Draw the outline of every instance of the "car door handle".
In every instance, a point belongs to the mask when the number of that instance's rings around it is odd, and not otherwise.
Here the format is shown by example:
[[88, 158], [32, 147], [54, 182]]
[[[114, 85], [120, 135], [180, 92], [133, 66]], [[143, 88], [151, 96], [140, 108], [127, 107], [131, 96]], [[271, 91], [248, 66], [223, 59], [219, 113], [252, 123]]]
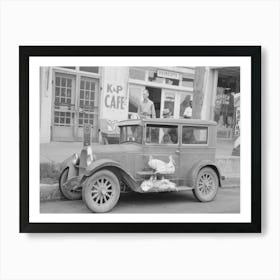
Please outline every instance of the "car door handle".
[[177, 154], [181, 153], [180, 152], [178, 149], [174, 152]]

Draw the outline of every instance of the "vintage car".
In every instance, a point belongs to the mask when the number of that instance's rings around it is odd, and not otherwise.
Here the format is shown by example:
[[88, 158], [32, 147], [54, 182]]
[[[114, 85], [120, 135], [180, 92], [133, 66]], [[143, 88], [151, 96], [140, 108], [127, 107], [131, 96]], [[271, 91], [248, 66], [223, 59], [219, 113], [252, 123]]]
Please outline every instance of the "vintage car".
[[85, 146], [78, 157], [76, 153], [64, 162], [65, 166], [61, 174], [59, 182], [60, 190], [65, 197], [72, 200], [82, 198], [89, 209], [94, 212], [108, 212], [115, 206], [119, 199], [121, 192], [133, 191], [139, 193], [181, 191], [191, 190], [199, 202], [208, 202], [214, 199], [221, 184], [222, 177], [218, 167], [215, 163], [216, 141], [216, 122], [193, 119], [136, 119], [131, 120], [121, 121], [118, 125], [120, 129], [120, 135], [119, 144]]

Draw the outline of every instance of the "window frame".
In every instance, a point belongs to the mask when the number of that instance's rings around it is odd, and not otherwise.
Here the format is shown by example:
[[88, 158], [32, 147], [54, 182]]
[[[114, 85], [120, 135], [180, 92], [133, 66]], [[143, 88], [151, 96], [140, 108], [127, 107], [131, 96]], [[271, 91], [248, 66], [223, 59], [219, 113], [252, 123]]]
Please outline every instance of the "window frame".
[[[100, 66], [77, 66], [77, 71], [81, 73], [86, 73], [87, 76], [87, 74], [94, 75], [100, 75], [101, 69], [100, 71]], [[98, 72], [93, 72], [82, 70], [81, 71], [81, 67], [96, 67], [98, 68]]]
[[[120, 126], [120, 129], [119, 144], [133, 143], [141, 145], [143, 144], [143, 138], [144, 138], [143, 136], [144, 128], [143, 126], [139, 124], [140, 125], [126, 125]], [[141, 130], [141, 140], [140, 142], [134, 141], [126, 141], [122, 142], [121, 140], [121, 136], [122, 130], [123, 129], [125, 128], [127, 132], [127, 128], [132, 126], [139, 127]]]
[[[72, 128], [73, 141], [80, 141], [81, 136], [79, 131], [82, 129], [83, 125], [79, 124], [79, 118], [80, 120], [79, 114], [80, 102], [79, 98], [80, 94], [80, 82], [81, 78], [93, 79], [96, 83], [97, 89], [94, 102], [94, 107], [95, 111], [93, 113], [93, 124], [91, 124], [89, 120], [88, 123], [92, 125], [93, 132], [98, 136], [98, 131], [100, 127], [100, 118], [99, 114], [100, 110], [100, 85], [101, 81], [100, 74], [96, 74], [88, 72], [79, 71], [76, 66], [76, 70], [58, 67], [54, 66], [56, 67], [52, 67], [52, 95], [53, 101], [52, 101], [51, 124], [52, 127], [63, 127]], [[70, 121], [70, 125], [60, 125], [55, 124], [55, 118], [54, 114], [55, 110], [55, 106], [54, 102], [55, 98], [55, 79], [56, 75], [72, 77], [74, 82], [73, 88], [74, 94], [74, 99], [72, 104], [71, 102], [71, 112], [75, 115], [70, 117], [75, 119]], [[54, 138], [53, 131], [50, 138]], [[83, 121], [84, 123], [84, 112], [80, 112], [83, 113]], [[94, 141], [98, 141], [94, 137]]]
[[[70, 69], [67, 69], [71, 71], [62, 71], [54, 69], [52, 71], [52, 95], [51, 122], [51, 126], [54, 127], [63, 127], [73, 129], [73, 128], [75, 124], [73, 121], [73, 115], [71, 115], [75, 113], [75, 95], [76, 81], [76, 77]], [[70, 104], [66, 103], [63, 105], [56, 105], [55, 100], [56, 96], [56, 92], [55, 91], [57, 86], [56, 85], [56, 78], [58, 75], [60, 78], [71, 79], [72, 81], [72, 85], [71, 90], [72, 88], [71, 97], [71, 102]], [[59, 115], [64, 112], [65, 116], [64, 117], [65, 120], [62, 124], [60, 121], [60, 117], [62, 116], [59, 116], [59, 122], [54, 121], [56, 117], [54, 112], [58, 112], [58, 116]], [[70, 113], [70, 124], [66, 123], [66, 113]], [[61, 106], [66, 107], [64, 108], [56, 108], [56, 106]], [[68, 88], [67, 86], [64, 88]], [[66, 110], [67, 106], [68, 110]], [[67, 85], [67, 80], [66, 83]], [[67, 90], [66, 93], [67, 95]]]
[[[183, 147], [188, 147], [192, 146], [201, 147], [208, 147], [209, 145], [209, 126], [201, 125], [186, 124], [182, 124], [181, 127], [181, 137], [180, 135], [181, 145]], [[191, 143], [189, 144], [183, 143], [183, 128], [185, 127], [191, 127], [201, 129], [205, 129], [206, 127], [207, 133], [207, 139], [206, 143]]]
[[[175, 147], [180, 145], [180, 133], [179, 124], [159, 124], [147, 123], [145, 125], [143, 133], [144, 133], [143, 137], [143, 141], [144, 145], [151, 146], [171, 147]], [[147, 130], [148, 126], [157, 127], [161, 127], [161, 128], [165, 126], [176, 127], [177, 129], [177, 143], [170, 143], [166, 144], [160, 143], [148, 143], [147, 140]]]

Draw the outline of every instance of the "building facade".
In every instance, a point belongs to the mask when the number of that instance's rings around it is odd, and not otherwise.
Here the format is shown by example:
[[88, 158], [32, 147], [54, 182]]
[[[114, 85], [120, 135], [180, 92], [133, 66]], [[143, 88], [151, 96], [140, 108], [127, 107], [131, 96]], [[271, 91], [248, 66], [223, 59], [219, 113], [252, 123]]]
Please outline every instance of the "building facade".
[[163, 112], [167, 108], [173, 118], [183, 118], [186, 107], [192, 104], [192, 117], [211, 120], [217, 119], [216, 98], [219, 86], [219, 73], [223, 73], [221, 69], [206, 67], [80, 67], [40, 67], [40, 117], [41, 143], [47, 143], [53, 141], [82, 141], [84, 124], [90, 124], [92, 128], [92, 142], [100, 142], [100, 133], [111, 134], [118, 134], [117, 122], [131, 117], [135, 114], [142, 97], [142, 91], [146, 88], [149, 92], [149, 97], [154, 103], [157, 118], [163, 117]]

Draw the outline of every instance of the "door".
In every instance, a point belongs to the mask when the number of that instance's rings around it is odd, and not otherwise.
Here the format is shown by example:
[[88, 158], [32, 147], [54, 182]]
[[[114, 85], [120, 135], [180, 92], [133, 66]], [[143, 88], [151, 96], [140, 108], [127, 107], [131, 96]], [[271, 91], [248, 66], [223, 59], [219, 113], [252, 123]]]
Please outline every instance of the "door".
[[83, 130], [84, 124], [90, 124], [92, 129], [92, 142], [98, 142], [98, 80], [91, 78], [81, 76], [79, 83], [80, 84], [79, 88], [77, 106], [77, 116], [78, 122], [77, 133], [76, 137], [78, 141], [83, 141]]
[[170, 113], [170, 117], [173, 118], [179, 118], [179, 102], [178, 97], [179, 97], [177, 92], [172, 90], [163, 89], [162, 92], [161, 104], [160, 117], [163, 118], [163, 111], [164, 109], [168, 109]]
[[74, 133], [75, 117], [75, 76], [62, 74], [60, 73], [55, 73], [54, 90], [54, 96], [53, 101], [54, 99], [52, 122], [52, 140], [57, 141], [73, 141], [75, 137]]
[[167, 164], [172, 164], [170, 161], [170, 156], [172, 157], [173, 163], [175, 166], [175, 172], [167, 177], [177, 181], [179, 176], [180, 168], [180, 160], [179, 137], [179, 131], [177, 125], [151, 124], [147, 124], [145, 128], [146, 132], [144, 138], [144, 146], [143, 165], [144, 169], [149, 167], [149, 160], [151, 155], [153, 159], [161, 160]]
[[83, 141], [83, 130], [84, 124], [90, 124], [92, 129], [92, 142], [97, 142], [98, 140], [98, 80], [93, 78], [55, 72], [54, 89], [53, 88], [54, 98], [52, 122], [52, 141]]
[[160, 118], [161, 106], [161, 98], [162, 100], [161, 93], [162, 89], [160, 88], [150, 87], [146, 87], [149, 93], [149, 98], [154, 104], [156, 114], [156, 118]]

